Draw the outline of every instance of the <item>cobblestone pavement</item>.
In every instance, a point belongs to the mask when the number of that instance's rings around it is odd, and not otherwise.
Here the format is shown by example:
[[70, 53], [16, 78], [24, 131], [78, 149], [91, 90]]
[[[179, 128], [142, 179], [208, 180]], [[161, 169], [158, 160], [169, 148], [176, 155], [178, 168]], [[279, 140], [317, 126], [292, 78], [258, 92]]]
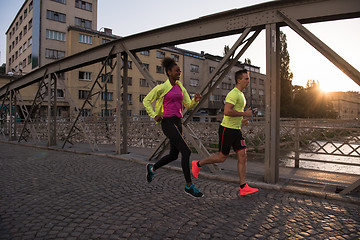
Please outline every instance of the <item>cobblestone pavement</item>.
[[184, 193], [184, 179], [182, 173], [161, 168], [153, 182], [149, 185], [145, 180], [145, 166], [137, 163], [96, 156], [53, 151], [10, 144], [0, 144], [0, 239], [302, 239], [360, 239], [360, 209], [359, 205], [296, 194], [263, 189], [250, 196], [240, 197], [237, 184], [205, 179], [195, 179], [195, 183], [206, 196], [200, 199], [193, 198]]

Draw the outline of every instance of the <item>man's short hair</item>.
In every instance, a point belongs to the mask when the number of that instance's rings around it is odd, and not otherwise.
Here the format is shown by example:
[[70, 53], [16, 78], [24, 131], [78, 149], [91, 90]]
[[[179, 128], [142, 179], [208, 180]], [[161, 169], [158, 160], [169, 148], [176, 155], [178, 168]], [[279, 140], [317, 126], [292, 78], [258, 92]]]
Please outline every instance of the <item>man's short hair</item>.
[[243, 74], [248, 74], [248, 70], [244, 69], [240, 70], [235, 73], [235, 84], [237, 84], [237, 79], [241, 79]]

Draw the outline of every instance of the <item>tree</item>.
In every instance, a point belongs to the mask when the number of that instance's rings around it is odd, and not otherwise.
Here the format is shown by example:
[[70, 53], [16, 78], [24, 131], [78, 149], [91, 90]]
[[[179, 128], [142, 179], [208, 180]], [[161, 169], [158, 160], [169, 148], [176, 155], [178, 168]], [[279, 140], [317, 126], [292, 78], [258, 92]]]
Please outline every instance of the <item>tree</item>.
[[[223, 51], [223, 56], [227, 56], [226, 55], [230, 50], [230, 49], [229, 45], [225, 45]], [[230, 56], [230, 59], [233, 59], [234, 53]]]
[[292, 93], [292, 84], [293, 74], [290, 69], [290, 57], [287, 48], [287, 41], [286, 36], [281, 30], [280, 32], [280, 79], [281, 83], [280, 102], [280, 116], [283, 117], [289, 117], [293, 115], [292, 112], [292, 104], [293, 100]]
[[299, 88], [295, 93], [293, 104], [293, 116], [301, 118], [336, 118], [337, 115], [333, 108], [332, 104], [327, 94], [322, 91], [319, 87], [319, 82], [316, 80], [308, 80], [305, 88]]
[[251, 60], [249, 58], [245, 58], [245, 62], [243, 63], [251, 65]]
[[0, 74], [5, 74], [6, 72], [6, 65], [4, 62], [0, 67]]

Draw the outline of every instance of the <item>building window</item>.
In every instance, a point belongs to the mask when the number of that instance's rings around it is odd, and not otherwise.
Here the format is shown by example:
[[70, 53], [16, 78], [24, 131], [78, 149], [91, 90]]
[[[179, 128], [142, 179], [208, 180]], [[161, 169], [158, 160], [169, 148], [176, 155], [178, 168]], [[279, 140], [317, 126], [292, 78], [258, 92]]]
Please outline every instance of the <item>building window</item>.
[[[127, 80], [128, 86], [132, 86], [132, 77], [127, 77]], [[122, 85], [123, 83], [123, 77], [122, 79]]]
[[33, 2], [32, 0], [29, 4], [29, 13], [33, 8]]
[[199, 80], [197, 79], [190, 79], [190, 86], [198, 86], [199, 84]]
[[144, 67], [149, 71], [149, 64], [143, 63]]
[[175, 60], [177, 62], [179, 62], [179, 55], [171, 54], [171, 58]]
[[75, 7], [78, 8], [89, 11], [92, 11], [92, 3], [90, 3], [80, 0], [75, 0]]
[[21, 16], [20, 15], [19, 21], [20, 25], [21, 25], [23, 21], [23, 17]]
[[19, 58], [18, 57], [18, 51], [16, 51], [15, 54], [15, 59]]
[[264, 95], [264, 91], [263, 90], [259, 90], [259, 95], [262, 96]]
[[232, 85], [229, 83], [222, 83], [222, 89], [227, 90], [231, 89]]
[[259, 85], [264, 85], [264, 80], [263, 79], [259, 79]]
[[32, 54], [29, 54], [27, 58], [27, 61], [29, 65], [32, 61]]
[[79, 96], [78, 94], [79, 99], [86, 99], [90, 93], [90, 91], [88, 90], [79, 90]]
[[102, 40], [102, 44], [104, 44], [111, 41], [111, 40], [103, 38]]
[[27, 48], [27, 43], [26, 41], [23, 45], [23, 52], [24, 50], [24, 53]]
[[[107, 75], [103, 74], [102, 73], [101, 80], [103, 82], [105, 82], [107, 79], [107, 83], [113, 83], [113, 75], [109, 75], [109, 73], [105, 74]], [[109, 76], [109, 78], [108, 80], [106, 76]]]
[[157, 58], [161, 58], [161, 59], [165, 57], [165, 52], [159, 51], [158, 52], [157, 50], [156, 55]]
[[143, 87], [148, 87], [149, 85], [146, 79], [142, 79], [141, 77], [140, 82], [140, 86]]
[[24, 35], [27, 33], [27, 25], [25, 25], [23, 29]]
[[91, 115], [91, 110], [89, 109], [81, 109], [81, 116], [86, 117], [92, 116]]
[[32, 18], [28, 23], [28, 29], [30, 30], [32, 27]]
[[46, 33], [46, 38], [49, 39], [61, 41], [65, 41], [65, 33], [51, 30], [49, 30], [47, 28]]
[[164, 74], [164, 67], [162, 66], [156, 66], [156, 71], [157, 73]]
[[113, 101], [113, 93], [111, 92], [102, 92], [101, 98], [102, 100]]
[[57, 89], [57, 97], [62, 98], [64, 98], [64, 91], [61, 89]]
[[199, 71], [199, 67], [200, 66], [196, 65], [191, 64], [190, 67], [190, 71], [193, 72], [198, 73]]
[[140, 116], [147, 116], [148, 115], [146, 110], [140, 110], [139, 113]]
[[252, 89], [252, 91], [251, 91], [254, 96], [257, 92], [256, 89]]
[[81, 34], [79, 36], [79, 42], [88, 44], [92, 44], [92, 36]]
[[27, 16], [27, 9], [25, 9], [24, 12], [24, 20]]
[[47, 19], [51, 20], [65, 23], [66, 21], [66, 15], [61, 13], [49, 10], [47, 10]]
[[102, 117], [111, 117], [113, 114], [113, 110], [111, 109], [102, 109], [101, 111]]
[[65, 57], [65, 52], [63, 51], [51, 49], [46, 49], [45, 53], [45, 57], [51, 59], [59, 59]]
[[22, 30], [19, 34], [19, 40], [23, 39], [22, 38]]
[[145, 51], [141, 51], [140, 54], [146, 56], [150, 56], [150, 51], [146, 50]]
[[139, 97], [140, 102], [143, 102], [143, 100], [146, 96], [147, 95], [140, 94]]
[[23, 61], [23, 67], [27, 66], [26, 65], [26, 57]]
[[9, 54], [11, 51], [11, 45], [9, 45]]
[[66, 4], [66, 0], [53, 0], [51, 1], [57, 2], [62, 4]]
[[[132, 94], [127, 94], [127, 98], [129, 106], [130, 105], [132, 105]], [[121, 94], [121, 99], [123, 102], [123, 94]]]
[[221, 98], [220, 97], [219, 95], [211, 95], [209, 98], [210, 101], [214, 101], [219, 102]]
[[19, 44], [18, 43], [18, 37], [16, 37], [15, 41], [15, 45]]
[[78, 26], [86, 28], [92, 28], [92, 22], [88, 20], [76, 17], [75, 18], [75, 25]]
[[91, 72], [89, 72], [79, 71], [79, 80], [91, 81]]
[[28, 40], [28, 46], [31, 46], [32, 44], [32, 38], [31, 36]]
[[21, 46], [19, 49], [19, 54], [20, 56], [23, 52], [23, 50]]

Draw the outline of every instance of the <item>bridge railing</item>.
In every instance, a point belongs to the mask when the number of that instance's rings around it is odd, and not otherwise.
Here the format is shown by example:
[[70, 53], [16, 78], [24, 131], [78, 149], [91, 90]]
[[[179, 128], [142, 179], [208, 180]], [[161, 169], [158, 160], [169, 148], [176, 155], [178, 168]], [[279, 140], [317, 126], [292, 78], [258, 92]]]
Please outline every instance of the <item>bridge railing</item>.
[[[360, 168], [360, 125], [359, 121], [353, 120], [321, 120], [299, 119], [281, 119], [280, 126], [280, 160], [286, 161], [285, 165], [292, 167], [301, 167], [306, 166], [305, 162], [313, 163], [345, 165]], [[142, 118], [129, 118], [128, 133], [128, 146], [133, 147], [154, 148], [164, 136], [161, 130], [161, 126], [156, 124], [147, 117]], [[247, 126], [241, 128], [246, 140], [249, 158], [264, 159], [265, 153], [265, 123], [263, 118], [252, 118]], [[116, 140], [116, 118], [97, 118], [89, 117], [84, 119], [87, 128], [95, 138], [96, 144], [115, 144]], [[207, 148], [209, 152], [218, 152], [218, 132], [219, 122], [197, 122], [191, 121], [189, 125], [197, 136]], [[72, 123], [72, 119], [58, 119], [57, 126], [57, 141], [64, 141]], [[47, 120], [36, 122], [34, 125], [39, 138], [43, 140], [47, 140]], [[86, 142], [84, 134], [77, 134], [70, 140], [75, 144], [78, 142]], [[22, 122], [18, 122], [19, 130], [22, 126]], [[6, 128], [6, 124], [2, 125]]]

